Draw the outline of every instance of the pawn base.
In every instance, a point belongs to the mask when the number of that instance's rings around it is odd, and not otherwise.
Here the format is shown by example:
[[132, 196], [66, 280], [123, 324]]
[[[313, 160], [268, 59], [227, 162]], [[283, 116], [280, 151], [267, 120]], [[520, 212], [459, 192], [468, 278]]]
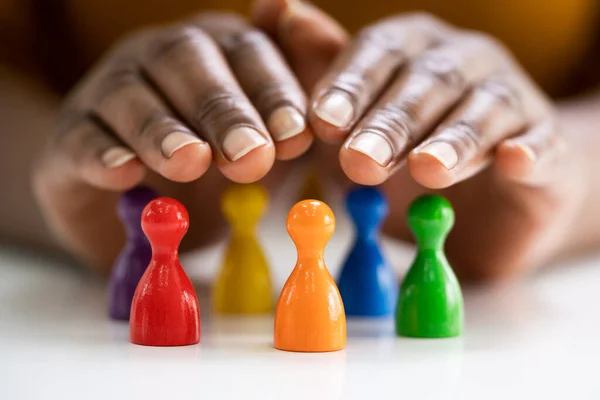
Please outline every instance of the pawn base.
[[147, 342], [130, 340], [131, 343], [136, 345], [152, 347], [177, 347], [193, 345], [197, 344], [201, 341], [195, 340], [187, 342], [179, 342], [179, 343], [159, 341], [153, 342], [154, 341]]
[[[326, 345], [320, 344], [312, 344], [306, 343], [302, 344], [296, 343], [281, 343], [277, 341], [274, 343], [274, 347], [278, 350], [292, 352], [309, 352], [313, 353], [326, 352], [333, 352], [343, 350], [345, 346], [345, 339], [343, 343], [336, 343]], [[330, 341], [335, 342], [335, 340]]]

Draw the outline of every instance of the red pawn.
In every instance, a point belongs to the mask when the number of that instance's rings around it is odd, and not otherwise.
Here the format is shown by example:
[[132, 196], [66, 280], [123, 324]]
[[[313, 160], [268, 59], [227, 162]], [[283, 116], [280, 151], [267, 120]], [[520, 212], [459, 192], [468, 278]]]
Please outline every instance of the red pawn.
[[149, 266], [137, 286], [132, 303], [130, 323], [130, 341], [136, 344], [152, 346], [178, 346], [196, 344], [200, 339], [200, 312], [197, 298], [193, 285], [180, 264], [178, 256], [178, 247], [189, 226], [189, 216], [184, 206], [173, 198], [161, 197], [150, 202], [143, 211], [141, 225], [152, 246], [152, 256]]

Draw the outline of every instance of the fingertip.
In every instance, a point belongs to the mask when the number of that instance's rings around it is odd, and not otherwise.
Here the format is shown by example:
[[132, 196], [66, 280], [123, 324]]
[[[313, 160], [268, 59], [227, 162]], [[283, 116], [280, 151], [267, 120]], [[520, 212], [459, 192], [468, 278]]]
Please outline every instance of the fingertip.
[[499, 145], [496, 151], [495, 163], [499, 171], [508, 179], [520, 181], [532, 174], [536, 157], [535, 153], [528, 147], [514, 140], [506, 140]]
[[276, 156], [277, 160], [290, 160], [298, 157], [305, 153], [312, 145], [314, 138], [313, 134], [309, 129], [305, 129], [302, 133], [285, 140], [279, 142], [275, 142]]
[[158, 169], [160, 174], [166, 178], [178, 182], [189, 182], [197, 179], [203, 175], [209, 168], [212, 160], [212, 152], [210, 146], [204, 142], [194, 142], [177, 149], [171, 154], [169, 158], [165, 158]]
[[358, 184], [371, 186], [380, 184], [386, 181], [390, 173], [388, 168], [382, 166], [366, 155], [350, 148], [342, 147], [339, 153], [340, 164], [342, 169], [348, 178]]
[[287, 0], [254, 0], [251, 5], [250, 10], [250, 21], [258, 27], [273, 35], [276, 33], [279, 19], [281, 14], [287, 7]]
[[330, 123], [325, 121], [316, 114], [314, 110], [310, 112], [309, 119], [310, 125], [314, 133], [314, 135], [324, 142], [330, 144], [338, 144], [344, 141], [348, 133], [343, 131], [338, 127], [333, 125]]
[[277, 160], [288, 160], [299, 156], [308, 150], [313, 140], [312, 131], [308, 128], [305, 115], [296, 108], [291, 106], [282, 106], [271, 112], [267, 122], [268, 130], [275, 144]]
[[328, 14], [310, 2], [299, 0], [270, 0], [279, 4], [279, 9], [277, 26], [280, 39], [297, 39], [299, 44], [309, 43], [314, 46], [309, 50], [319, 53], [324, 50], [336, 53], [346, 42], [348, 34], [342, 25]]
[[415, 181], [426, 188], [433, 189], [441, 189], [451, 186], [454, 182], [454, 177], [451, 171], [449, 171], [439, 159], [429, 153], [412, 151], [409, 155], [407, 163], [410, 174]]
[[239, 183], [249, 183], [254, 182], [262, 178], [269, 172], [273, 165], [275, 160], [275, 146], [270, 142], [249, 152], [235, 161], [228, 161], [222, 156], [217, 157], [217, 162], [224, 176], [233, 181]]
[[123, 163], [115, 166], [97, 165], [83, 165], [79, 168], [82, 179], [92, 186], [108, 190], [120, 191], [129, 189], [141, 182], [145, 175], [146, 171], [145, 167], [138, 158], [133, 158]]

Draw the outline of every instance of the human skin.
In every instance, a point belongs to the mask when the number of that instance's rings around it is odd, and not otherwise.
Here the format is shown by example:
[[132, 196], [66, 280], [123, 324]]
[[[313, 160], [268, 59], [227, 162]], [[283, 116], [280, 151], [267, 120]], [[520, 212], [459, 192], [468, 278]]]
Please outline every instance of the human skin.
[[[450, 200], [456, 211], [456, 224], [446, 244], [447, 255], [461, 277], [482, 280], [492, 280], [516, 276], [571, 252], [575, 248], [592, 248], [598, 244], [598, 208], [593, 206], [596, 199], [598, 180], [590, 173], [597, 166], [594, 154], [599, 142], [594, 133], [600, 125], [597, 113], [598, 94], [576, 104], [555, 104], [534, 84], [500, 42], [481, 33], [460, 30], [428, 15], [405, 14], [391, 17], [367, 27], [347, 42], [330, 67], [312, 74], [319, 77], [309, 89], [311, 94], [308, 118], [314, 134], [322, 141], [336, 144], [323, 151], [320, 159], [329, 165], [322, 170], [342, 172], [354, 182], [368, 185], [381, 184], [390, 199], [391, 213], [386, 226], [387, 232], [404, 240], [412, 240], [404, 216], [410, 203], [418, 195], [431, 192], [442, 194]], [[275, 25], [277, 10], [273, 7], [254, 16], [263, 29], [281, 36], [283, 27]], [[293, 49], [294, 43], [304, 40], [300, 31], [287, 26], [293, 40], [280, 40], [284, 49]], [[314, 7], [295, 4], [293, 12], [308, 18], [318, 12]], [[283, 19], [289, 19], [289, 9]]]
[[[598, 212], [588, 211], [597, 203], [599, 182], [588, 171], [595, 167], [593, 155], [600, 145], [593, 133], [600, 123], [594, 109], [597, 96], [566, 105], [554, 104], [533, 84], [498, 41], [477, 33], [463, 31], [425, 15], [403, 15], [373, 24], [352, 40], [333, 19], [312, 6], [296, 2], [258, 1], [252, 19], [281, 49], [290, 68], [280, 64], [277, 74], [292, 90], [274, 90], [299, 99], [285, 99], [309, 120], [311, 126], [286, 141], [276, 142], [268, 120], [274, 109], [256, 104], [249, 98], [233, 109], [244, 121], [212, 121], [205, 126], [195, 122], [193, 102], [209, 86], [195, 87], [189, 82], [159, 81], [176, 76], [190, 79], [192, 73], [163, 60], [152, 66], [140, 62], [153, 85], [143, 90], [123, 90], [123, 81], [105, 83], [99, 76], [126, 77], [129, 71], [114, 61], [133, 40], [156, 42], [156, 32], [173, 31], [163, 27], [135, 35], [111, 53], [81, 82], [65, 103], [49, 143], [34, 172], [34, 186], [45, 217], [66, 248], [94, 268], [107, 270], [123, 242], [113, 208], [118, 192], [145, 180], [156, 184], [163, 193], [181, 198], [203, 228], [190, 236], [185, 248], [201, 246], [222, 226], [217, 211], [218, 193], [229, 179], [243, 182], [257, 180], [268, 172], [276, 156], [284, 160], [302, 154], [316, 135], [315, 156], [343, 187], [352, 182], [381, 185], [390, 198], [391, 212], [386, 231], [403, 240], [412, 240], [403, 220], [407, 205], [419, 194], [433, 191], [446, 195], [456, 208], [457, 222], [446, 248], [450, 260], [463, 278], [492, 279], [515, 276], [575, 250], [594, 248], [598, 242]], [[239, 125], [251, 125], [266, 141], [238, 158], [224, 156], [222, 136]], [[192, 52], [223, 46], [223, 41], [215, 38], [225, 30], [248, 29], [237, 17], [223, 16], [229, 24], [195, 25], [205, 42], [184, 39], [181, 46], [200, 46]], [[132, 111], [155, 111], [157, 107], [171, 119], [167, 129], [140, 135], [143, 116], [130, 117]], [[175, 130], [196, 138], [167, 157], [160, 141]], [[273, 58], [263, 58], [265, 51], [248, 52], [256, 58], [239, 65], [272, 65]], [[239, 88], [248, 86], [246, 70], [241, 67], [231, 73]], [[269, 174], [268, 186], [285, 177], [287, 162]], [[151, 90], [165, 94], [175, 112], [166, 112]], [[323, 105], [334, 89], [342, 89], [343, 97], [333, 98], [327, 111]], [[107, 165], [107, 152], [116, 147], [122, 152]], [[274, 44], [263, 38], [261, 43], [276, 52]], [[87, 120], [90, 111], [104, 123]], [[366, 132], [374, 133], [357, 142], [353, 140]], [[222, 62], [215, 72], [228, 68]], [[212, 75], [210, 69], [199, 81]]]

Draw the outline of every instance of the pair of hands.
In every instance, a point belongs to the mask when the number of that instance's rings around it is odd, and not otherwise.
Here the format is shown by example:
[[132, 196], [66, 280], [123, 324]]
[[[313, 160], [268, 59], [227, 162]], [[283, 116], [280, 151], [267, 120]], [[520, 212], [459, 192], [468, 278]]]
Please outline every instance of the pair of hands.
[[[427, 15], [400, 15], [374, 23], [351, 39], [337, 22], [313, 6], [292, 1], [262, 0], [255, 5], [252, 24], [235, 15], [206, 13], [172, 25], [138, 31], [118, 44], [70, 94], [33, 179], [36, 192], [49, 223], [68, 248], [88, 263], [99, 268], [109, 267], [124, 241], [114, 209], [119, 192], [146, 180], [165, 194], [180, 198], [190, 209], [191, 229], [183, 248], [194, 247], [215, 237], [221, 222], [217, 210], [219, 193], [228, 180], [249, 182], [264, 178], [277, 160], [290, 160], [304, 154], [315, 140], [315, 155], [325, 171], [335, 171], [339, 166], [350, 180], [362, 184], [382, 184], [392, 206], [387, 230], [402, 239], [411, 240], [402, 215], [415, 196], [436, 188], [456, 206], [457, 224], [447, 243], [447, 254], [460, 275], [475, 277], [503, 276], [544, 262], [561, 244], [560, 237], [579, 201], [576, 179], [569, 179], [577, 170], [576, 155], [558, 131], [557, 119], [551, 104], [497, 41], [480, 33], [463, 31]], [[264, 181], [273, 186], [286, 175], [289, 163], [277, 167]]]

